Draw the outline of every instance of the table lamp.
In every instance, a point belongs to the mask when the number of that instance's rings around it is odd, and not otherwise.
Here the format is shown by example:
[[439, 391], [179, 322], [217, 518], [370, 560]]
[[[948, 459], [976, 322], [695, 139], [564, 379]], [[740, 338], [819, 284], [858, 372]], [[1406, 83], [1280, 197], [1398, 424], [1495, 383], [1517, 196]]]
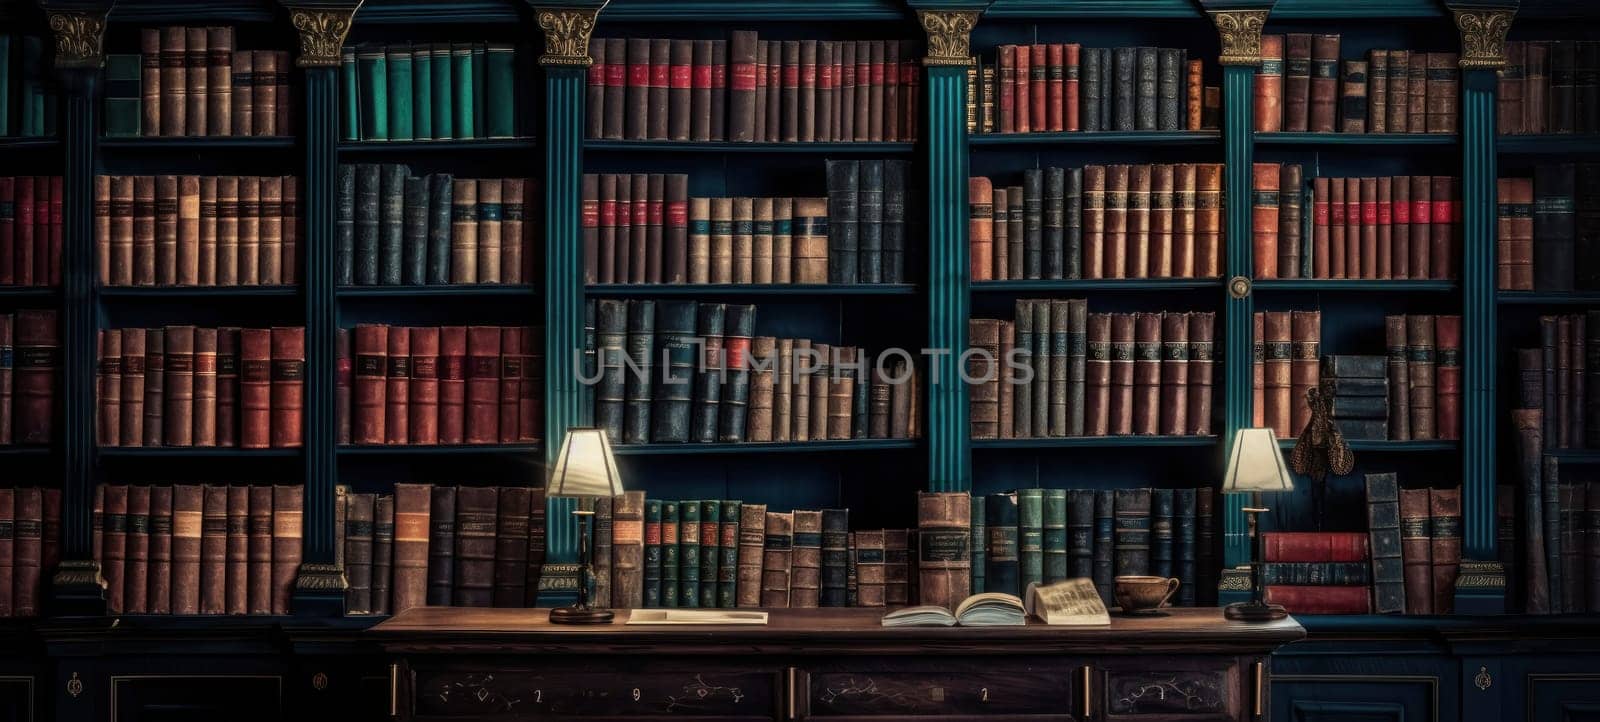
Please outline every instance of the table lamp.
[[548, 488], [548, 496], [577, 498], [579, 508], [572, 513], [578, 518], [580, 531], [579, 550], [580, 571], [577, 601], [571, 606], [552, 609], [549, 622], [560, 624], [604, 624], [613, 621], [613, 613], [608, 610], [591, 608], [589, 598], [589, 582], [591, 575], [589, 526], [594, 515], [593, 506], [595, 498], [615, 496], [623, 492], [620, 477], [610, 445], [604, 430], [596, 428], [572, 428], [566, 434], [555, 462]]
[[1262, 556], [1260, 536], [1258, 530], [1258, 515], [1269, 510], [1261, 506], [1260, 493], [1292, 491], [1292, 479], [1272, 428], [1244, 428], [1234, 435], [1221, 492], [1225, 494], [1251, 494], [1251, 505], [1243, 508], [1248, 520], [1248, 534], [1251, 545], [1252, 597], [1250, 602], [1229, 604], [1225, 609], [1227, 619], [1246, 621], [1267, 621], [1285, 618], [1287, 614], [1283, 606], [1265, 603], [1260, 560]]

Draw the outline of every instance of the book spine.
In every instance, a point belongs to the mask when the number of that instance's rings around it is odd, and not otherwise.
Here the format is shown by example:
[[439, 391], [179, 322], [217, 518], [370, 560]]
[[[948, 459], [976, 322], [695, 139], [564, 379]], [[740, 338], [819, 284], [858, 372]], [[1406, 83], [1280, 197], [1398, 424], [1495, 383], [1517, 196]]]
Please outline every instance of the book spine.
[[272, 517], [272, 547], [271, 598], [273, 614], [284, 615], [290, 612], [290, 598], [302, 556], [302, 545], [304, 502], [301, 488], [294, 486], [279, 485], [272, 487], [273, 508]]
[[1116, 576], [1150, 574], [1150, 553], [1152, 529], [1151, 507], [1151, 491], [1147, 489], [1114, 490], [1114, 515], [1115, 523], [1113, 563]]
[[1154, 489], [1150, 491], [1151, 501], [1150, 536], [1150, 566], [1149, 570], [1152, 575], [1171, 578], [1174, 573], [1173, 560], [1175, 528], [1175, 515], [1173, 489]]
[[1163, 435], [1183, 435], [1190, 426], [1187, 416], [1189, 408], [1188, 394], [1189, 378], [1189, 329], [1192, 321], [1187, 313], [1166, 312], [1162, 316], [1160, 373], [1160, 420], [1159, 433]]
[[918, 603], [937, 605], [952, 609], [970, 594], [973, 553], [970, 547], [972, 528], [970, 495], [966, 493], [942, 493], [931, 492], [918, 494], [918, 540], [917, 559], [919, 596]]
[[1433, 489], [1429, 491], [1430, 525], [1431, 582], [1433, 594], [1432, 611], [1437, 614], [1453, 614], [1455, 589], [1461, 555], [1462, 534], [1461, 523], [1461, 489]]
[[1162, 358], [1163, 354], [1162, 333], [1162, 313], [1140, 313], [1135, 315], [1135, 342], [1132, 368], [1133, 378], [1132, 433], [1142, 435], [1152, 435], [1159, 432], [1161, 418]]
[[1309, 129], [1312, 65], [1312, 35], [1304, 33], [1289, 33], [1284, 38], [1282, 121], [1282, 130], [1292, 132], [1305, 132]]
[[1340, 131], [1347, 133], [1367, 133], [1369, 72], [1367, 60], [1344, 60], [1343, 64], [1342, 79], [1339, 90], [1340, 94], [1339, 114], [1340, 118]]
[[[766, 608], [786, 608], [791, 606], [791, 571], [793, 566], [794, 514], [787, 512], [768, 512], [766, 516], [762, 572], [760, 606]], [[862, 575], [861, 583], [866, 584], [866, 575]]]
[[1304, 236], [1304, 199], [1302, 166], [1297, 163], [1284, 163], [1281, 167], [1278, 189], [1277, 278], [1295, 278], [1301, 276]]
[[1258, 132], [1277, 132], [1284, 129], [1285, 104], [1283, 98], [1284, 93], [1285, 53], [1285, 36], [1267, 34], [1260, 37], [1261, 68], [1256, 76], [1254, 86], [1254, 130]]
[[742, 608], [762, 606], [762, 581], [765, 550], [767, 508], [765, 504], [744, 503], [740, 507], [738, 523], [735, 605]]

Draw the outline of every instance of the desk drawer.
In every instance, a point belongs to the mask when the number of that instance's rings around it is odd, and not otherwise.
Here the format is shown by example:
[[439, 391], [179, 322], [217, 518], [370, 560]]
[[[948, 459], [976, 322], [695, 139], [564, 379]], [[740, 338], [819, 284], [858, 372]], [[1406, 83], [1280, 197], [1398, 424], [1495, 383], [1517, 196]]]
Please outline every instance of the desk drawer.
[[1242, 686], [1238, 664], [1220, 660], [1168, 658], [1148, 658], [1135, 661], [1119, 660], [1108, 665], [1102, 672], [1098, 708], [1104, 709], [1105, 719], [1112, 721], [1179, 720], [1186, 722], [1240, 719]]
[[525, 720], [580, 718], [774, 720], [778, 707], [778, 673], [769, 671], [708, 668], [691, 660], [676, 664], [660, 660], [646, 669], [575, 669], [569, 664], [559, 668], [471, 667], [426, 668], [414, 670], [414, 719], [440, 719], [453, 718]]
[[987, 717], [1069, 721], [1079, 719], [1073, 714], [1081, 709], [1081, 666], [1059, 659], [1032, 661], [1025, 659], [977, 660], [948, 659], [936, 664], [910, 663], [902, 659], [889, 664], [870, 660], [811, 668], [801, 675], [806, 704], [804, 718], [836, 720], [883, 718], [970, 719]]

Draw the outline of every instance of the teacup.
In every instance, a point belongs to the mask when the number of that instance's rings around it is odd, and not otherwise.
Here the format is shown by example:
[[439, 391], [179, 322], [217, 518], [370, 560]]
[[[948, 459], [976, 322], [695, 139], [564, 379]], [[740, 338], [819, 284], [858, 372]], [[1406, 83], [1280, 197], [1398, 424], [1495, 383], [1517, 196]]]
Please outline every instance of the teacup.
[[1136, 614], [1153, 612], [1165, 605], [1170, 598], [1178, 589], [1181, 583], [1179, 579], [1154, 576], [1115, 576], [1114, 597], [1124, 613]]

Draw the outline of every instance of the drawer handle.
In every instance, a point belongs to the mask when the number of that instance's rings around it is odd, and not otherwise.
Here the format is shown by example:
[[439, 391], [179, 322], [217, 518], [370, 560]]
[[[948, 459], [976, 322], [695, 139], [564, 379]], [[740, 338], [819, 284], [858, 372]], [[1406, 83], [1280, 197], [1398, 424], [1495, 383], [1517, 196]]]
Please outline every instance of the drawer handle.
[[389, 716], [393, 717], [397, 717], [399, 712], [399, 663], [392, 663], [389, 667]]
[[1093, 715], [1091, 694], [1092, 676], [1091, 666], [1086, 665], [1080, 668], [1081, 680], [1082, 716], [1085, 720], [1091, 719]]
[[1254, 683], [1253, 714], [1256, 719], [1260, 719], [1263, 714], [1263, 691], [1265, 672], [1264, 662], [1258, 659], [1254, 664]]

